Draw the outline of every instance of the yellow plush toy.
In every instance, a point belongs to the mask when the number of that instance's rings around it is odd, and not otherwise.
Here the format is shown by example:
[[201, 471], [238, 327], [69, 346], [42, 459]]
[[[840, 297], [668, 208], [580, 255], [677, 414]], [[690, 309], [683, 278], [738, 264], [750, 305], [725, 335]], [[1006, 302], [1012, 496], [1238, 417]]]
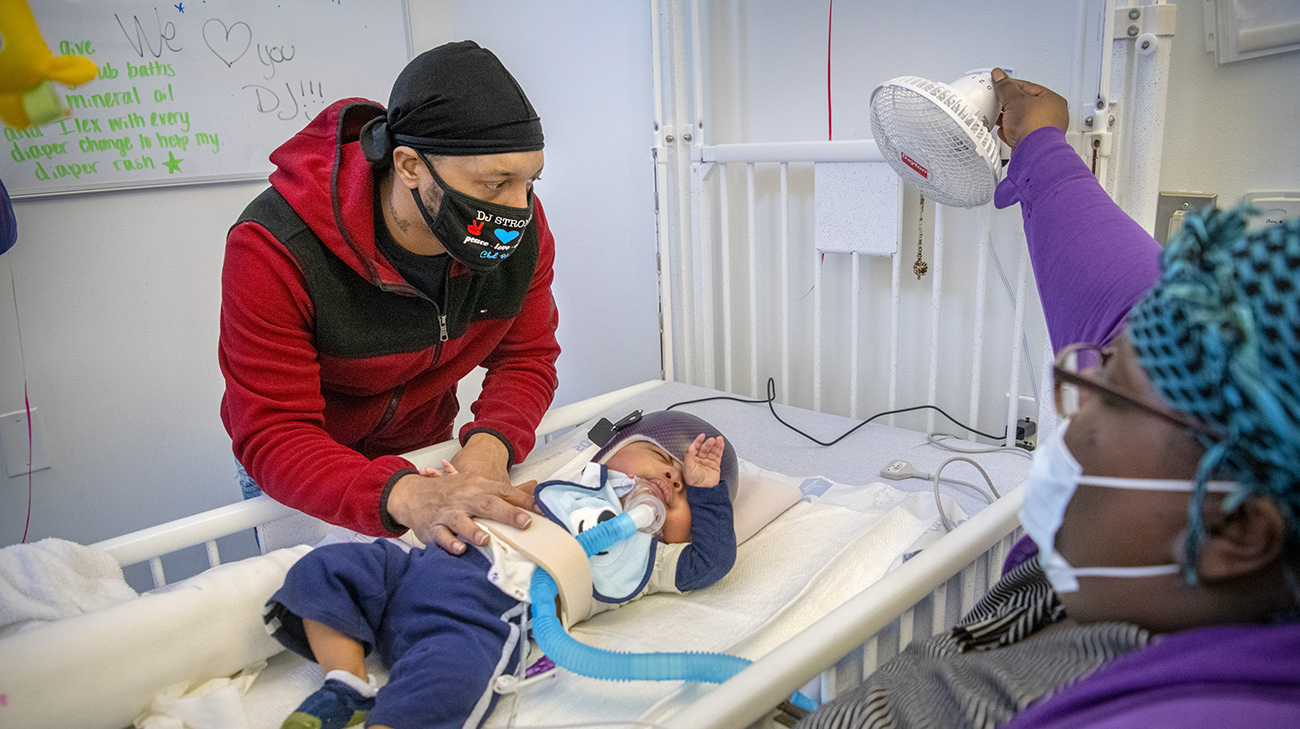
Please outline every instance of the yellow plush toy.
[[53, 56], [42, 37], [26, 0], [0, 0], [0, 118], [6, 125], [21, 129], [33, 124], [39, 125], [70, 115], [50, 81], [57, 81], [70, 87], [93, 80], [99, 68], [87, 58], [76, 56]]

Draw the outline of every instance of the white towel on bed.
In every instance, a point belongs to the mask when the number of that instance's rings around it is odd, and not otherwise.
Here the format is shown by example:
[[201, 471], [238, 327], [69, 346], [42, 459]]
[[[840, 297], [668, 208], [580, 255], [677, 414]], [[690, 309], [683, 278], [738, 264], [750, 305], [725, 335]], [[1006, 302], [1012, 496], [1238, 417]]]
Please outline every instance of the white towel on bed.
[[31, 544], [14, 545], [0, 549], [0, 638], [34, 626], [110, 606], [137, 597], [137, 593], [125, 582], [121, 568], [116, 560], [108, 553], [61, 539], [48, 538]]

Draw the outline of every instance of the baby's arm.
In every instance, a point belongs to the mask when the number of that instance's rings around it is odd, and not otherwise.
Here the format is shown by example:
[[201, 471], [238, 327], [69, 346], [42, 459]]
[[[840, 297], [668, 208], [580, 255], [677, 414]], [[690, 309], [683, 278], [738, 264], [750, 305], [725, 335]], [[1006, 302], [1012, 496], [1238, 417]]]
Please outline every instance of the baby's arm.
[[725, 443], [722, 436], [706, 438], [705, 434], [700, 434], [689, 447], [683, 469], [683, 478], [688, 486], [711, 488], [719, 484], [721, 462], [724, 451]]

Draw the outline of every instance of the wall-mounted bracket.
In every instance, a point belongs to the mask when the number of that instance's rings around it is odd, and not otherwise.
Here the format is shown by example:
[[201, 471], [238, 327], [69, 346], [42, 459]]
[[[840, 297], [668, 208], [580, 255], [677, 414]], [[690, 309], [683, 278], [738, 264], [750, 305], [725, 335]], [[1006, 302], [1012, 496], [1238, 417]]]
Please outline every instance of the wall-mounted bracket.
[[1177, 6], [1172, 4], [1162, 4], [1137, 7], [1115, 8], [1113, 40], [1136, 39], [1146, 34], [1158, 36], [1174, 36]]

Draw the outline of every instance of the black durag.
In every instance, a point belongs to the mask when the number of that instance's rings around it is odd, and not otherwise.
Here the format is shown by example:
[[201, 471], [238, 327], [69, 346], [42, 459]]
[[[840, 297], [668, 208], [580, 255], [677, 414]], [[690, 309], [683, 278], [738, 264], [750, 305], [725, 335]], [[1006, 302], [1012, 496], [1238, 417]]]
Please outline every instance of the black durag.
[[543, 149], [543, 135], [540, 120], [521, 87], [493, 53], [471, 40], [443, 45], [425, 52], [408, 63], [396, 80], [391, 92], [386, 116], [374, 119], [362, 129], [360, 140], [367, 159], [373, 163], [389, 162], [395, 146], [407, 146], [423, 153], [438, 156], [466, 156], [535, 151]]

